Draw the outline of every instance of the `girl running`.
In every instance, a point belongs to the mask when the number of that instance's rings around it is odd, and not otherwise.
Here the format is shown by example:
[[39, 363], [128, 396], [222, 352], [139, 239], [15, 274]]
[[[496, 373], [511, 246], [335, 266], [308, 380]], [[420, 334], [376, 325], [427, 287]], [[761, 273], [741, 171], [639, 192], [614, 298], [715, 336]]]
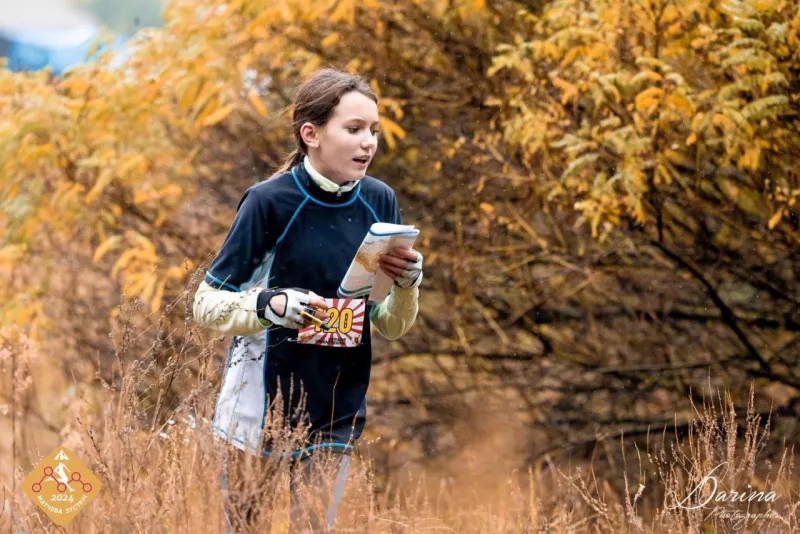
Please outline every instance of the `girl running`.
[[[240, 449], [266, 456], [277, 454], [263, 426], [278, 413], [289, 426], [308, 428], [308, 440], [287, 453], [296, 465], [292, 486], [292, 520], [294, 528], [300, 528], [301, 511], [295, 488], [301, 482], [317, 486], [330, 481], [332, 495], [326, 492], [327, 508], [323, 514], [312, 514], [303, 526], [316, 530], [332, 528], [351, 452], [365, 425], [372, 353], [370, 325], [388, 340], [398, 339], [412, 327], [417, 314], [423, 255], [410, 248], [397, 248], [380, 257], [379, 268], [395, 281], [388, 297], [378, 305], [364, 301], [344, 301], [354, 310], [353, 329], [361, 323], [361, 342], [353, 347], [297, 342], [298, 330], [314, 324], [300, 313], [309, 312], [324, 320], [330, 320], [324, 298], [337, 298], [337, 290], [364, 236], [375, 222], [403, 223], [393, 188], [365, 173], [378, 147], [378, 98], [363, 78], [332, 69], [323, 69], [310, 76], [300, 87], [293, 106], [292, 125], [297, 147], [275, 175], [249, 188], [242, 197], [228, 235], [195, 294], [193, 312], [199, 325], [233, 336], [212, 423], [212, 432]], [[335, 458], [322, 474], [309, 459], [324, 452]]]

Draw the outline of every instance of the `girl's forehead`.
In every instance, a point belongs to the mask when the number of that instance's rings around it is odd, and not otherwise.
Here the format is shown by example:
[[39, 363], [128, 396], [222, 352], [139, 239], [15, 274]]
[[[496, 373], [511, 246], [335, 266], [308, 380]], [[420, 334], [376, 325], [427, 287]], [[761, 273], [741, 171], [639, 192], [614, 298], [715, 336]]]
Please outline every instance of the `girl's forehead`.
[[378, 111], [377, 104], [370, 98], [358, 92], [351, 92], [342, 96], [339, 103], [334, 110], [333, 117], [342, 120], [360, 120], [371, 123], [378, 122]]

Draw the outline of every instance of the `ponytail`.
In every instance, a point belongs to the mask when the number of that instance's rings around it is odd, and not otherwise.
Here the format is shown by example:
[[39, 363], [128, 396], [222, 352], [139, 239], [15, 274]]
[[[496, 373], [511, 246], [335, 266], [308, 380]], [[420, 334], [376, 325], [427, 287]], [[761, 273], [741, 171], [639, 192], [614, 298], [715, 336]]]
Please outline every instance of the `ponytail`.
[[268, 179], [274, 178], [276, 176], [282, 174], [301, 162], [305, 156], [305, 152], [298, 148], [293, 151], [285, 158], [284, 162], [280, 168], [272, 175]]

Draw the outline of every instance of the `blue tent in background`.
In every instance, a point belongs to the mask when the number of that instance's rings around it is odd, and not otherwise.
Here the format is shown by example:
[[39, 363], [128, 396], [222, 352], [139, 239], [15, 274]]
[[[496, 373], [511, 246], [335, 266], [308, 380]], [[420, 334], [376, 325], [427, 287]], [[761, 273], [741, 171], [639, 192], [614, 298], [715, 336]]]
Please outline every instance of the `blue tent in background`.
[[[100, 26], [93, 16], [73, 5], [61, 0], [25, 0], [21, 1], [0, 0], [0, 57], [7, 57], [7, 68], [14, 71], [38, 70], [50, 65], [54, 74], [61, 74], [64, 70], [84, 62], [90, 47], [100, 32]], [[119, 36], [112, 45], [111, 49], [123, 49], [126, 39]]]

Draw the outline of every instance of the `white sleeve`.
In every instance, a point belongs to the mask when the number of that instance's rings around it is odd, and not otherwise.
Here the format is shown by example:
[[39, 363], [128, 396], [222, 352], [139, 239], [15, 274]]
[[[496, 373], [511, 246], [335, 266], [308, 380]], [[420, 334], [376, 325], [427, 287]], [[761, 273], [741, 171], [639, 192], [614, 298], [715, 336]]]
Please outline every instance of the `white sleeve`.
[[371, 323], [382, 336], [390, 340], [395, 340], [407, 333], [414, 324], [418, 311], [418, 303], [419, 289], [415, 287], [406, 289], [394, 286], [392, 291], [386, 299], [374, 307], [370, 315]]
[[231, 335], [253, 335], [268, 328], [271, 324], [267, 321], [261, 322], [256, 313], [258, 294], [263, 290], [257, 287], [246, 291], [237, 292], [214, 288], [203, 280], [194, 295], [193, 310], [194, 319], [200, 326]]

